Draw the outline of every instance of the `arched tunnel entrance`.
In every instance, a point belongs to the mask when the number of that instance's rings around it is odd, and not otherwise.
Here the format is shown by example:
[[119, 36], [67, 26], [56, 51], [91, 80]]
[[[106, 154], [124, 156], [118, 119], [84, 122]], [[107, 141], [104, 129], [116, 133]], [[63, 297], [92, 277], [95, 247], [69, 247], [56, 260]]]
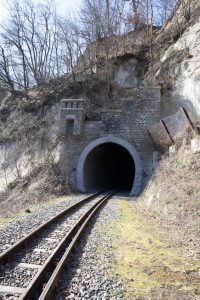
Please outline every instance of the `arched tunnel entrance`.
[[103, 138], [98, 139], [90, 143], [83, 151], [79, 159], [77, 169], [77, 187], [79, 191], [84, 192], [113, 189], [129, 191], [130, 195], [136, 195], [140, 194], [142, 174], [142, 164], [139, 155], [133, 146], [127, 142], [117, 137], [108, 136]]
[[131, 191], [134, 180], [135, 174], [135, 168], [134, 161], [129, 152], [124, 148], [120, 145], [113, 143], [106, 143], [98, 146], [93, 149], [88, 155], [85, 162], [84, 167], [84, 178], [85, 186], [86, 190], [90, 191], [95, 190], [111, 190], [109, 189], [126, 190]]

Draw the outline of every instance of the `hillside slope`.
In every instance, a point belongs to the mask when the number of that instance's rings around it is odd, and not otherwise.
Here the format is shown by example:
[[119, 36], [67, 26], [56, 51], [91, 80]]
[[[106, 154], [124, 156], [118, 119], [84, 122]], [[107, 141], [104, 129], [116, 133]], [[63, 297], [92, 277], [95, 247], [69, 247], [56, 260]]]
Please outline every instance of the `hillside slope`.
[[162, 158], [156, 171], [142, 195], [133, 201], [123, 198], [118, 205], [121, 211], [119, 219], [111, 224], [114, 261], [113, 266], [113, 272], [117, 272], [124, 284], [125, 288], [125, 299], [132, 299], [145, 300], [149, 299], [184, 300], [198, 300], [200, 295], [199, 282], [200, 252], [200, 193], [199, 189], [200, 183], [200, 135], [189, 132], [171, 149], [170, 156], [168, 152]]
[[[98, 78], [98, 74], [90, 74], [85, 77], [78, 73], [76, 83], [69, 77], [64, 76], [50, 82], [40, 89], [34, 88], [29, 91], [27, 100], [22, 93], [11, 95], [4, 95], [0, 101], [0, 188], [1, 192], [0, 197], [0, 205], [2, 213], [6, 211], [6, 203], [10, 202], [10, 206], [15, 210], [28, 206], [30, 202], [40, 201], [52, 196], [59, 195], [70, 190], [70, 188], [57, 167], [61, 144], [59, 133], [59, 101], [63, 98], [87, 98], [89, 110], [87, 118], [93, 120], [98, 120], [99, 116], [96, 112], [103, 108], [117, 108], [119, 101], [120, 88], [116, 87], [116, 82], [106, 82]], [[132, 66], [123, 63], [123, 59], [128, 59], [124, 56], [120, 58], [118, 69], [122, 68], [123, 72], [129, 70], [131, 78], [138, 79], [139, 84], [151, 84], [161, 85], [162, 94], [161, 103], [161, 117], [174, 113], [180, 105], [184, 105], [188, 110], [189, 114], [195, 119], [200, 113], [200, 94], [199, 89], [200, 67], [199, 53], [200, 49], [200, 4], [198, 0], [191, 0], [190, 16], [183, 14], [183, 10], [177, 9], [162, 29], [154, 33], [152, 44], [152, 59], [148, 60], [149, 66], [141, 64], [143, 71], [139, 70], [140, 78], [135, 78], [135, 58]], [[133, 48], [131, 37], [129, 48]], [[140, 38], [133, 34], [136, 40]], [[145, 77], [140, 79], [143, 72]], [[144, 57], [150, 53], [143, 53]], [[47, 187], [42, 190], [42, 186]]]
[[[31, 204], [40, 202], [59, 195], [65, 194], [70, 192], [71, 188], [58, 167], [58, 162], [62, 144], [59, 130], [60, 126], [60, 113], [59, 115], [60, 101], [63, 98], [80, 98], [87, 97], [90, 106], [92, 101], [94, 101], [100, 97], [104, 98], [105, 91], [102, 87], [103, 83], [94, 77], [80, 78], [73, 82], [70, 77], [64, 76], [52, 81], [40, 88], [33, 88], [28, 91], [28, 99], [25, 98], [22, 92], [13, 95], [9, 93], [3, 96], [0, 102], [0, 214], [5, 216], [29, 207]], [[92, 113], [92, 107], [87, 118], [95, 118]]]
[[200, 229], [199, 225], [200, 211], [200, 192], [199, 188], [200, 184], [200, 139], [199, 135], [195, 135], [191, 140], [190, 134], [184, 138], [180, 146], [176, 146], [178, 149], [169, 156], [167, 155], [161, 160], [158, 167], [143, 194], [143, 198], [142, 202], [147, 208], [151, 215], [157, 216], [165, 222], [172, 225], [178, 226], [180, 230], [177, 235], [177, 240], [182, 239], [182, 242], [189, 247], [193, 246], [194, 255], [200, 258], [199, 248], [200, 246]]

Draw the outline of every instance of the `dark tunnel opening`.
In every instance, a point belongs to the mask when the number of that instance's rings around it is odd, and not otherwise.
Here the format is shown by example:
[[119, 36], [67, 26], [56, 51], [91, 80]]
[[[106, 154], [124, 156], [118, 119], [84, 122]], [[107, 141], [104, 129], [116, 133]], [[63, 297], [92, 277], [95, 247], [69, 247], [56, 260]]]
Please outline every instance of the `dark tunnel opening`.
[[84, 180], [85, 186], [87, 191], [102, 190], [106, 190], [113, 189], [130, 191], [133, 185], [135, 174], [135, 166], [134, 161], [132, 157], [128, 151], [122, 146], [114, 143], [106, 143], [98, 146], [91, 151], [88, 155], [85, 161], [84, 168]]

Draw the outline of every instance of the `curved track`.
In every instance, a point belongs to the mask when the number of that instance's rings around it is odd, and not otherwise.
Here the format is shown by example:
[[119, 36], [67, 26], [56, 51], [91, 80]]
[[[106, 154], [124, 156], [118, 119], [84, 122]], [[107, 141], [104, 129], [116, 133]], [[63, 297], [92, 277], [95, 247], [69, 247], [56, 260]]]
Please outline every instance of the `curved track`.
[[[0, 259], [1, 270], [0, 277], [0, 299], [28, 299], [53, 299], [51, 296], [57, 283], [64, 266], [69, 260], [70, 255], [80, 236], [94, 215], [100, 208], [114, 193], [110, 193], [102, 196], [99, 192], [80, 201], [66, 209], [42, 225], [1, 254]], [[7, 298], [7, 295], [13, 295], [13, 298]]]

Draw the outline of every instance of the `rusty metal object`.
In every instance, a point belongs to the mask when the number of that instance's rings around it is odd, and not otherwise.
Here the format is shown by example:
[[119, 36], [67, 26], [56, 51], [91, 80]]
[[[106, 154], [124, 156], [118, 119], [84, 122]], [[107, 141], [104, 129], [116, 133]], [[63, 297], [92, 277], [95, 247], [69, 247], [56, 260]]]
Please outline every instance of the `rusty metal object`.
[[174, 144], [174, 140], [170, 134], [170, 133], [164, 121], [165, 120], [160, 120], [161, 125], [162, 125], [166, 132], [168, 136], [170, 141], [171, 141], [172, 144]]
[[186, 109], [182, 106], [181, 105], [181, 109], [184, 114], [186, 117], [188, 121], [189, 126], [193, 129], [195, 129], [195, 127], [192, 121], [189, 116], [189, 115]]

